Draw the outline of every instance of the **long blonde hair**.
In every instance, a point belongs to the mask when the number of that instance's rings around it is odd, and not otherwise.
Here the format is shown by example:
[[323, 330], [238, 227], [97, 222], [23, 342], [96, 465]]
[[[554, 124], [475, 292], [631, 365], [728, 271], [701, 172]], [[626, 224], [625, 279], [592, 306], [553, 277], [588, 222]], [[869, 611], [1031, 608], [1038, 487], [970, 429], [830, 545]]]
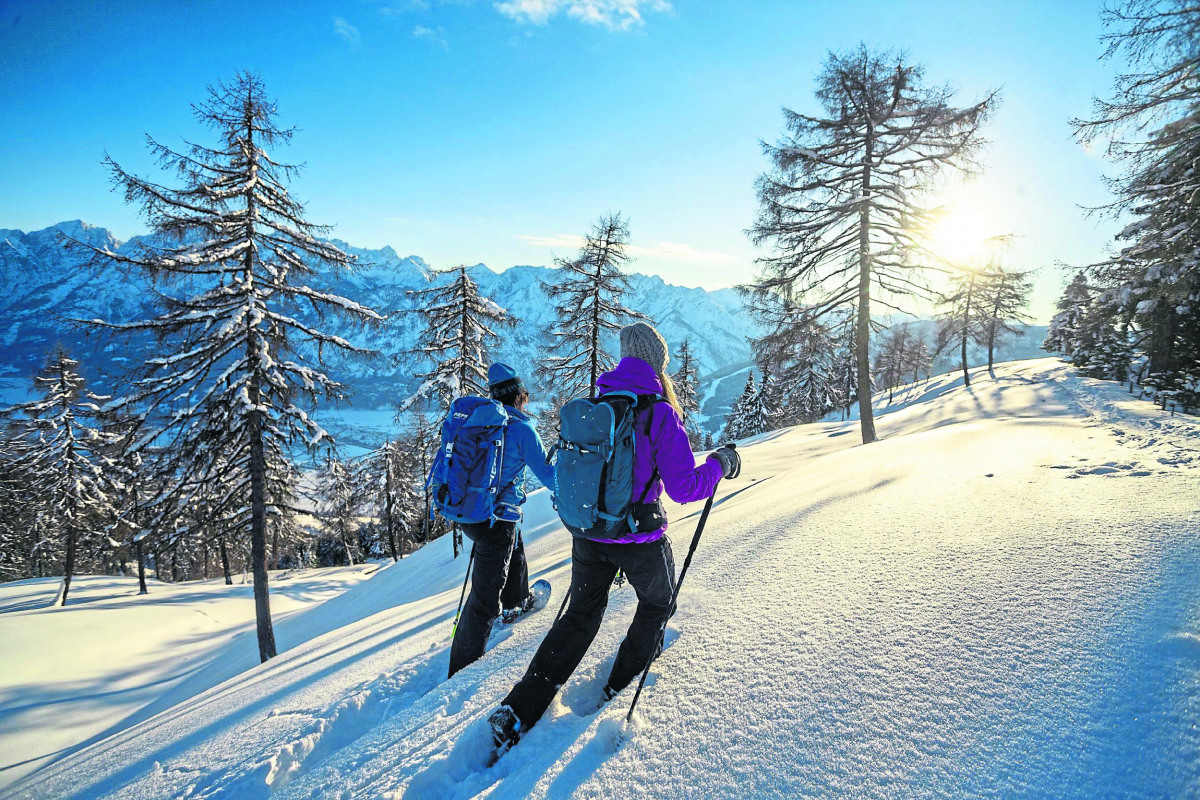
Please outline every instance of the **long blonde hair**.
[[670, 376], [664, 373], [657, 373], [662, 385], [664, 398], [672, 406], [679, 416], [682, 421], [683, 417], [683, 412], [681, 407]]

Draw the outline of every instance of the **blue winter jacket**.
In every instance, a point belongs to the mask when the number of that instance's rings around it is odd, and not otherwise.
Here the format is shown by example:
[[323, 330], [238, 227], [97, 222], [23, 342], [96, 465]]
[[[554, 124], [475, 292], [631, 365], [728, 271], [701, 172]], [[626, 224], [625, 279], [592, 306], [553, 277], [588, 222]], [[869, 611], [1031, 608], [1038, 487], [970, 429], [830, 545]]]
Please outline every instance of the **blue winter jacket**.
[[521, 505], [525, 502], [525, 466], [529, 467], [543, 484], [553, 490], [554, 484], [554, 470], [547, 460], [547, 454], [530, 416], [512, 407], [506, 405], [505, 409], [511, 419], [506, 429], [503, 462], [501, 468], [501, 488], [495, 515], [496, 520], [519, 521], [522, 517]]

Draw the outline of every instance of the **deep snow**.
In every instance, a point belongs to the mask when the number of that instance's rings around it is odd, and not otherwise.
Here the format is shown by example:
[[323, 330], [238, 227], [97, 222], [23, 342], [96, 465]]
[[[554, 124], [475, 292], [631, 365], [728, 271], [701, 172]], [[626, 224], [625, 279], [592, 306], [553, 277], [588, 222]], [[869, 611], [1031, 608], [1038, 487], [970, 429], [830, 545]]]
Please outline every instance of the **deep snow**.
[[[907, 389], [877, 419], [882, 442], [860, 447], [856, 422], [823, 422], [766, 435], [745, 447], [743, 477], [724, 484], [633, 726], [622, 725], [632, 691], [592, 714], [600, 684], [635, 604], [630, 588], [614, 590], [605, 625], [580, 668], [540, 724], [491, 770], [480, 769], [485, 717], [521, 673], [554, 614], [542, 612], [506, 630], [483, 660], [445, 681], [448, 638], [463, 567], [443, 540], [293, 619], [291, 647], [277, 658], [43, 769], [8, 789], [13, 797], [350, 797], [439, 798], [931, 797], [1200, 798], [1200, 426], [1194, 418], [1168, 417], [1113, 385], [1077, 378], [1058, 360], [1042, 358], [976, 371], [969, 390], [955, 373]], [[525, 533], [532, 577], [548, 577], [561, 592], [569, 571], [569, 538], [555, 522], [544, 490], [532, 496]], [[670, 508], [678, 563], [700, 508]]]

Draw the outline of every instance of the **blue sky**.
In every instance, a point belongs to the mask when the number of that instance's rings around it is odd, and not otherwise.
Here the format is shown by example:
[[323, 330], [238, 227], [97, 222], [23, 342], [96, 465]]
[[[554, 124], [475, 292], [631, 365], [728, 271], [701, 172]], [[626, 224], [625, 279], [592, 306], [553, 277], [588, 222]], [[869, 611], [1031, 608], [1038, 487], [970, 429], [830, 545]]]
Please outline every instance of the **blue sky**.
[[74, 217], [110, 228], [122, 239], [145, 231], [145, 225], [111, 188], [101, 160], [106, 152], [137, 173], [152, 173], [143, 134], [171, 143], [208, 136], [191, 117], [189, 104], [204, 97], [205, 86], [245, 67], [259, 72], [279, 104], [282, 122], [300, 129], [282, 157], [307, 165], [293, 187], [314, 220], [335, 225], [335, 235], [363, 247], [389, 245], [443, 267], [482, 261], [495, 268], [544, 262], [572, 252], [572, 240], [603, 212], [621, 210], [630, 218], [637, 270], [660, 274], [670, 282], [718, 288], [751, 280], [755, 253], [744, 234], [755, 212], [754, 180], [766, 165], [757, 141], [779, 136], [782, 106], [814, 112], [813, 79], [827, 52], [865, 43], [906, 49], [936, 83], [950, 82], [965, 103], [1002, 86], [1004, 102], [987, 132], [986, 172], [967, 185], [948, 184], [943, 198], [960, 209], [953, 218], [987, 233], [1016, 235], [1007, 258], [1012, 265], [1039, 269], [1033, 314], [1046, 320], [1064, 282], [1055, 262], [1083, 263], [1100, 257], [1117, 224], [1085, 218], [1078, 206], [1105, 202], [1102, 175], [1113, 167], [1072, 140], [1069, 121], [1109, 88], [1114, 66], [1101, 63], [1097, 2], [690, 2], [686, 0], [348, 0], [344, 2], [0, 2], [0, 226], [31, 230]]

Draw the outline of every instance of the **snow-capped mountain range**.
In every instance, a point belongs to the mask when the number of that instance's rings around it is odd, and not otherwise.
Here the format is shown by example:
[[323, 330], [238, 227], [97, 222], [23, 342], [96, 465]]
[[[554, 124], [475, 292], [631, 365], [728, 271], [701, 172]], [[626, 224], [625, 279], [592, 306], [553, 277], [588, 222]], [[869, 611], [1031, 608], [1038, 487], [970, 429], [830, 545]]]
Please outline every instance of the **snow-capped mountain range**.
[[[107, 229], [72, 220], [35, 232], [0, 229], [0, 277], [8, 288], [0, 304], [4, 316], [0, 331], [0, 373], [12, 378], [34, 375], [55, 343], [60, 341], [88, 369], [88, 378], [102, 389], [110, 389], [123, 371], [139, 362], [143, 354], [129, 344], [71, 323], [73, 319], [131, 320], [150, 313], [155, 295], [145, 279], [110, 265], [95, 265], [90, 250], [69, 245], [72, 240], [127, 253], [144, 240], [143, 236], [121, 243]], [[371, 330], [343, 327], [336, 332], [382, 353], [384, 359], [347, 361], [333, 365], [334, 374], [353, 388], [355, 407], [384, 409], [405, 396], [416, 374], [430, 367], [410, 354], [423, 325], [407, 292], [447, 279], [416, 255], [401, 257], [393, 248], [365, 249], [334, 240], [339, 247], [357, 257], [357, 270], [339, 275], [321, 275], [325, 287], [390, 315], [386, 324]], [[632, 274], [626, 305], [650, 316], [674, 350], [687, 337], [692, 343], [704, 377], [750, 362], [748, 338], [757, 332], [735, 290], [713, 291], [669, 285], [657, 276]], [[506, 332], [495, 357], [529, 372], [546, 350], [546, 329], [554, 322], [554, 312], [541, 286], [560, 279], [560, 270], [536, 266], [516, 266], [497, 272], [480, 263], [468, 270], [483, 292], [520, 321]]]

